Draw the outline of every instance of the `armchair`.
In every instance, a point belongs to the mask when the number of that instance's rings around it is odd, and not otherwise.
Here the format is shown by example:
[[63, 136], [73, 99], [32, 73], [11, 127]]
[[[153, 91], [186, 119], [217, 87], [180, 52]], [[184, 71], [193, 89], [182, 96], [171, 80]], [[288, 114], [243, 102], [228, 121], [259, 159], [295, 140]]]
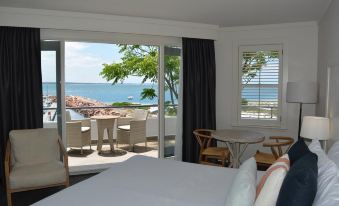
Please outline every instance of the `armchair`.
[[136, 109], [134, 112], [133, 118], [119, 118], [118, 120], [117, 141], [117, 147], [119, 143], [122, 144], [128, 144], [129, 146], [129, 150], [132, 151], [134, 150], [134, 146], [135, 144], [144, 142], [145, 143], [145, 147], [147, 147], [146, 128], [146, 123], [148, 115], [148, 110]]
[[88, 118], [83, 119], [79, 120], [73, 120], [72, 121], [71, 116], [69, 111], [66, 111], [66, 127], [67, 143], [67, 147], [80, 147], [81, 149], [81, 154], [83, 154], [83, 146], [89, 145], [91, 150], [91, 120]]
[[[27, 130], [13, 130], [10, 132], [5, 154], [5, 172], [6, 188], [8, 205], [12, 206], [12, 198], [11, 200], [12, 193], [43, 188], [58, 186], [62, 186], [69, 187], [69, 177], [68, 158], [67, 153], [58, 134], [57, 129], [29, 129]], [[61, 153], [63, 161], [59, 158]]]
[[89, 145], [91, 150], [91, 135], [89, 127], [82, 127], [83, 123], [82, 121], [72, 121], [70, 122], [66, 122], [66, 129], [67, 143], [67, 147], [80, 147], [81, 149], [81, 154], [83, 154], [83, 146]]

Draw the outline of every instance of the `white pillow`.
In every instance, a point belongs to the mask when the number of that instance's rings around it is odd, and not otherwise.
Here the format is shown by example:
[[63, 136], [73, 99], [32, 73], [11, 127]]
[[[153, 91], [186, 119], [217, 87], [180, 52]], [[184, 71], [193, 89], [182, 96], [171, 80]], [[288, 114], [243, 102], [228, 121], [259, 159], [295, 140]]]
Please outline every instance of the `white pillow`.
[[233, 181], [232, 186], [229, 192], [228, 193], [226, 202], [225, 206], [253, 206], [255, 200], [256, 192], [256, 187], [257, 167], [256, 162], [254, 158], [252, 157], [244, 162], [240, 167], [238, 172], [234, 180]]
[[276, 160], [276, 162], [269, 167], [261, 179], [257, 187], [256, 195], [255, 206], [275, 206], [277, 201], [280, 190], [281, 187], [284, 179], [290, 167], [290, 163], [288, 154], [286, 154]]
[[335, 163], [329, 159], [323, 150], [318, 140], [313, 140], [309, 147], [310, 151], [314, 153], [318, 156], [318, 170], [317, 191], [316, 196], [313, 203], [314, 206], [339, 206], [339, 170]]
[[328, 153], [328, 158], [331, 160], [339, 167], [339, 141], [336, 141], [329, 150]]

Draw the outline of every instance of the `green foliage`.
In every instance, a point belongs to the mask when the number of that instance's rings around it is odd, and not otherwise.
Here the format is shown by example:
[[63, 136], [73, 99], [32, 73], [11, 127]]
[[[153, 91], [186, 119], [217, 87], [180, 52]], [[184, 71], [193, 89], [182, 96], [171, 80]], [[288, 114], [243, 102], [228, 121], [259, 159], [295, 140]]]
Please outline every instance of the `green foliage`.
[[152, 99], [156, 97], [157, 97], [155, 90], [152, 88], [144, 88], [142, 92], [141, 93], [141, 97], [142, 101], [144, 99]]
[[139, 104], [129, 102], [116, 102], [112, 103], [112, 106], [130, 106], [141, 105]]
[[[121, 62], [109, 64], [103, 64], [104, 67], [100, 74], [104, 78], [108, 81], [112, 81], [113, 84], [120, 82], [122, 83], [128, 76], [134, 76], [143, 77], [142, 83], [149, 81], [153, 83], [157, 83], [157, 77], [158, 63], [159, 55], [157, 46], [131, 45], [125, 45], [119, 44], [120, 49], [119, 53], [123, 54], [123, 57], [121, 58]], [[179, 71], [180, 69], [180, 56], [165, 56], [165, 91], [170, 90], [171, 101], [173, 105], [178, 98]], [[152, 99], [158, 96], [153, 88], [147, 88], [142, 91], [141, 96], [142, 99]]]
[[165, 101], [165, 112], [167, 116], [176, 116], [177, 114], [177, 107], [172, 105], [172, 102], [170, 101]]
[[243, 75], [242, 77], [243, 81], [243, 85], [245, 85], [249, 83], [254, 77], [256, 77], [258, 71], [259, 71], [270, 61], [274, 61], [278, 56], [279, 55], [277, 51], [259, 51], [257, 52], [244, 52], [242, 58], [242, 71]]
[[246, 98], [242, 98], [241, 101], [241, 105], [248, 105], [248, 100]]

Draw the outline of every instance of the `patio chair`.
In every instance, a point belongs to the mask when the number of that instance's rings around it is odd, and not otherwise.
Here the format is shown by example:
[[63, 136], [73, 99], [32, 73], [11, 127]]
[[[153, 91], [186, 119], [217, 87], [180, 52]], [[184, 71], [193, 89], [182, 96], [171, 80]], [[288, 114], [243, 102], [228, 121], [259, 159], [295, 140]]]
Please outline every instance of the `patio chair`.
[[[12, 198], [11, 200], [12, 193], [49, 187], [62, 186], [69, 187], [69, 179], [68, 158], [67, 153], [60, 138], [59, 138], [57, 129], [51, 128], [45, 129], [13, 130], [9, 134], [9, 139], [7, 142], [5, 157], [5, 176], [8, 205], [12, 206]], [[63, 158], [63, 162], [60, 157], [60, 151]]]
[[83, 147], [89, 145], [91, 151], [91, 121], [89, 118], [78, 120], [73, 120], [72, 121], [71, 116], [69, 111], [66, 111], [66, 127], [67, 143], [67, 147], [77, 147], [81, 148], [81, 154], [83, 154]]
[[[117, 141], [117, 147], [119, 143], [120, 144], [128, 144], [129, 146], [129, 151], [134, 151], [134, 145], [138, 143], [145, 143], [145, 147], [147, 148], [146, 127], [146, 123], [148, 115], [148, 110], [136, 109], [134, 113], [132, 118], [128, 118], [124, 117], [118, 119]], [[125, 125], [121, 124], [125, 122]]]

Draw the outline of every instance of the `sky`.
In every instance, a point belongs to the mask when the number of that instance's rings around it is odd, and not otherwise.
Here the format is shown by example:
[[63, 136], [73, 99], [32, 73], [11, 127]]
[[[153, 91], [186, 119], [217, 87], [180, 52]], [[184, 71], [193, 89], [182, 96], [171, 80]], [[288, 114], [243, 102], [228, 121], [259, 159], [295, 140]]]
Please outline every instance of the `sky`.
[[[90, 83], [106, 83], [108, 82], [99, 75], [99, 74], [103, 68], [102, 64], [105, 63], [110, 64], [114, 62], [120, 62], [121, 60], [122, 54], [119, 53], [119, 48], [116, 44], [95, 43], [73, 42], [65, 42], [65, 82]], [[55, 52], [49, 51], [43, 51], [41, 56], [42, 62], [42, 76], [43, 82], [55, 82], [56, 76], [55, 56]], [[141, 83], [142, 77], [129, 77], [123, 83]]]

